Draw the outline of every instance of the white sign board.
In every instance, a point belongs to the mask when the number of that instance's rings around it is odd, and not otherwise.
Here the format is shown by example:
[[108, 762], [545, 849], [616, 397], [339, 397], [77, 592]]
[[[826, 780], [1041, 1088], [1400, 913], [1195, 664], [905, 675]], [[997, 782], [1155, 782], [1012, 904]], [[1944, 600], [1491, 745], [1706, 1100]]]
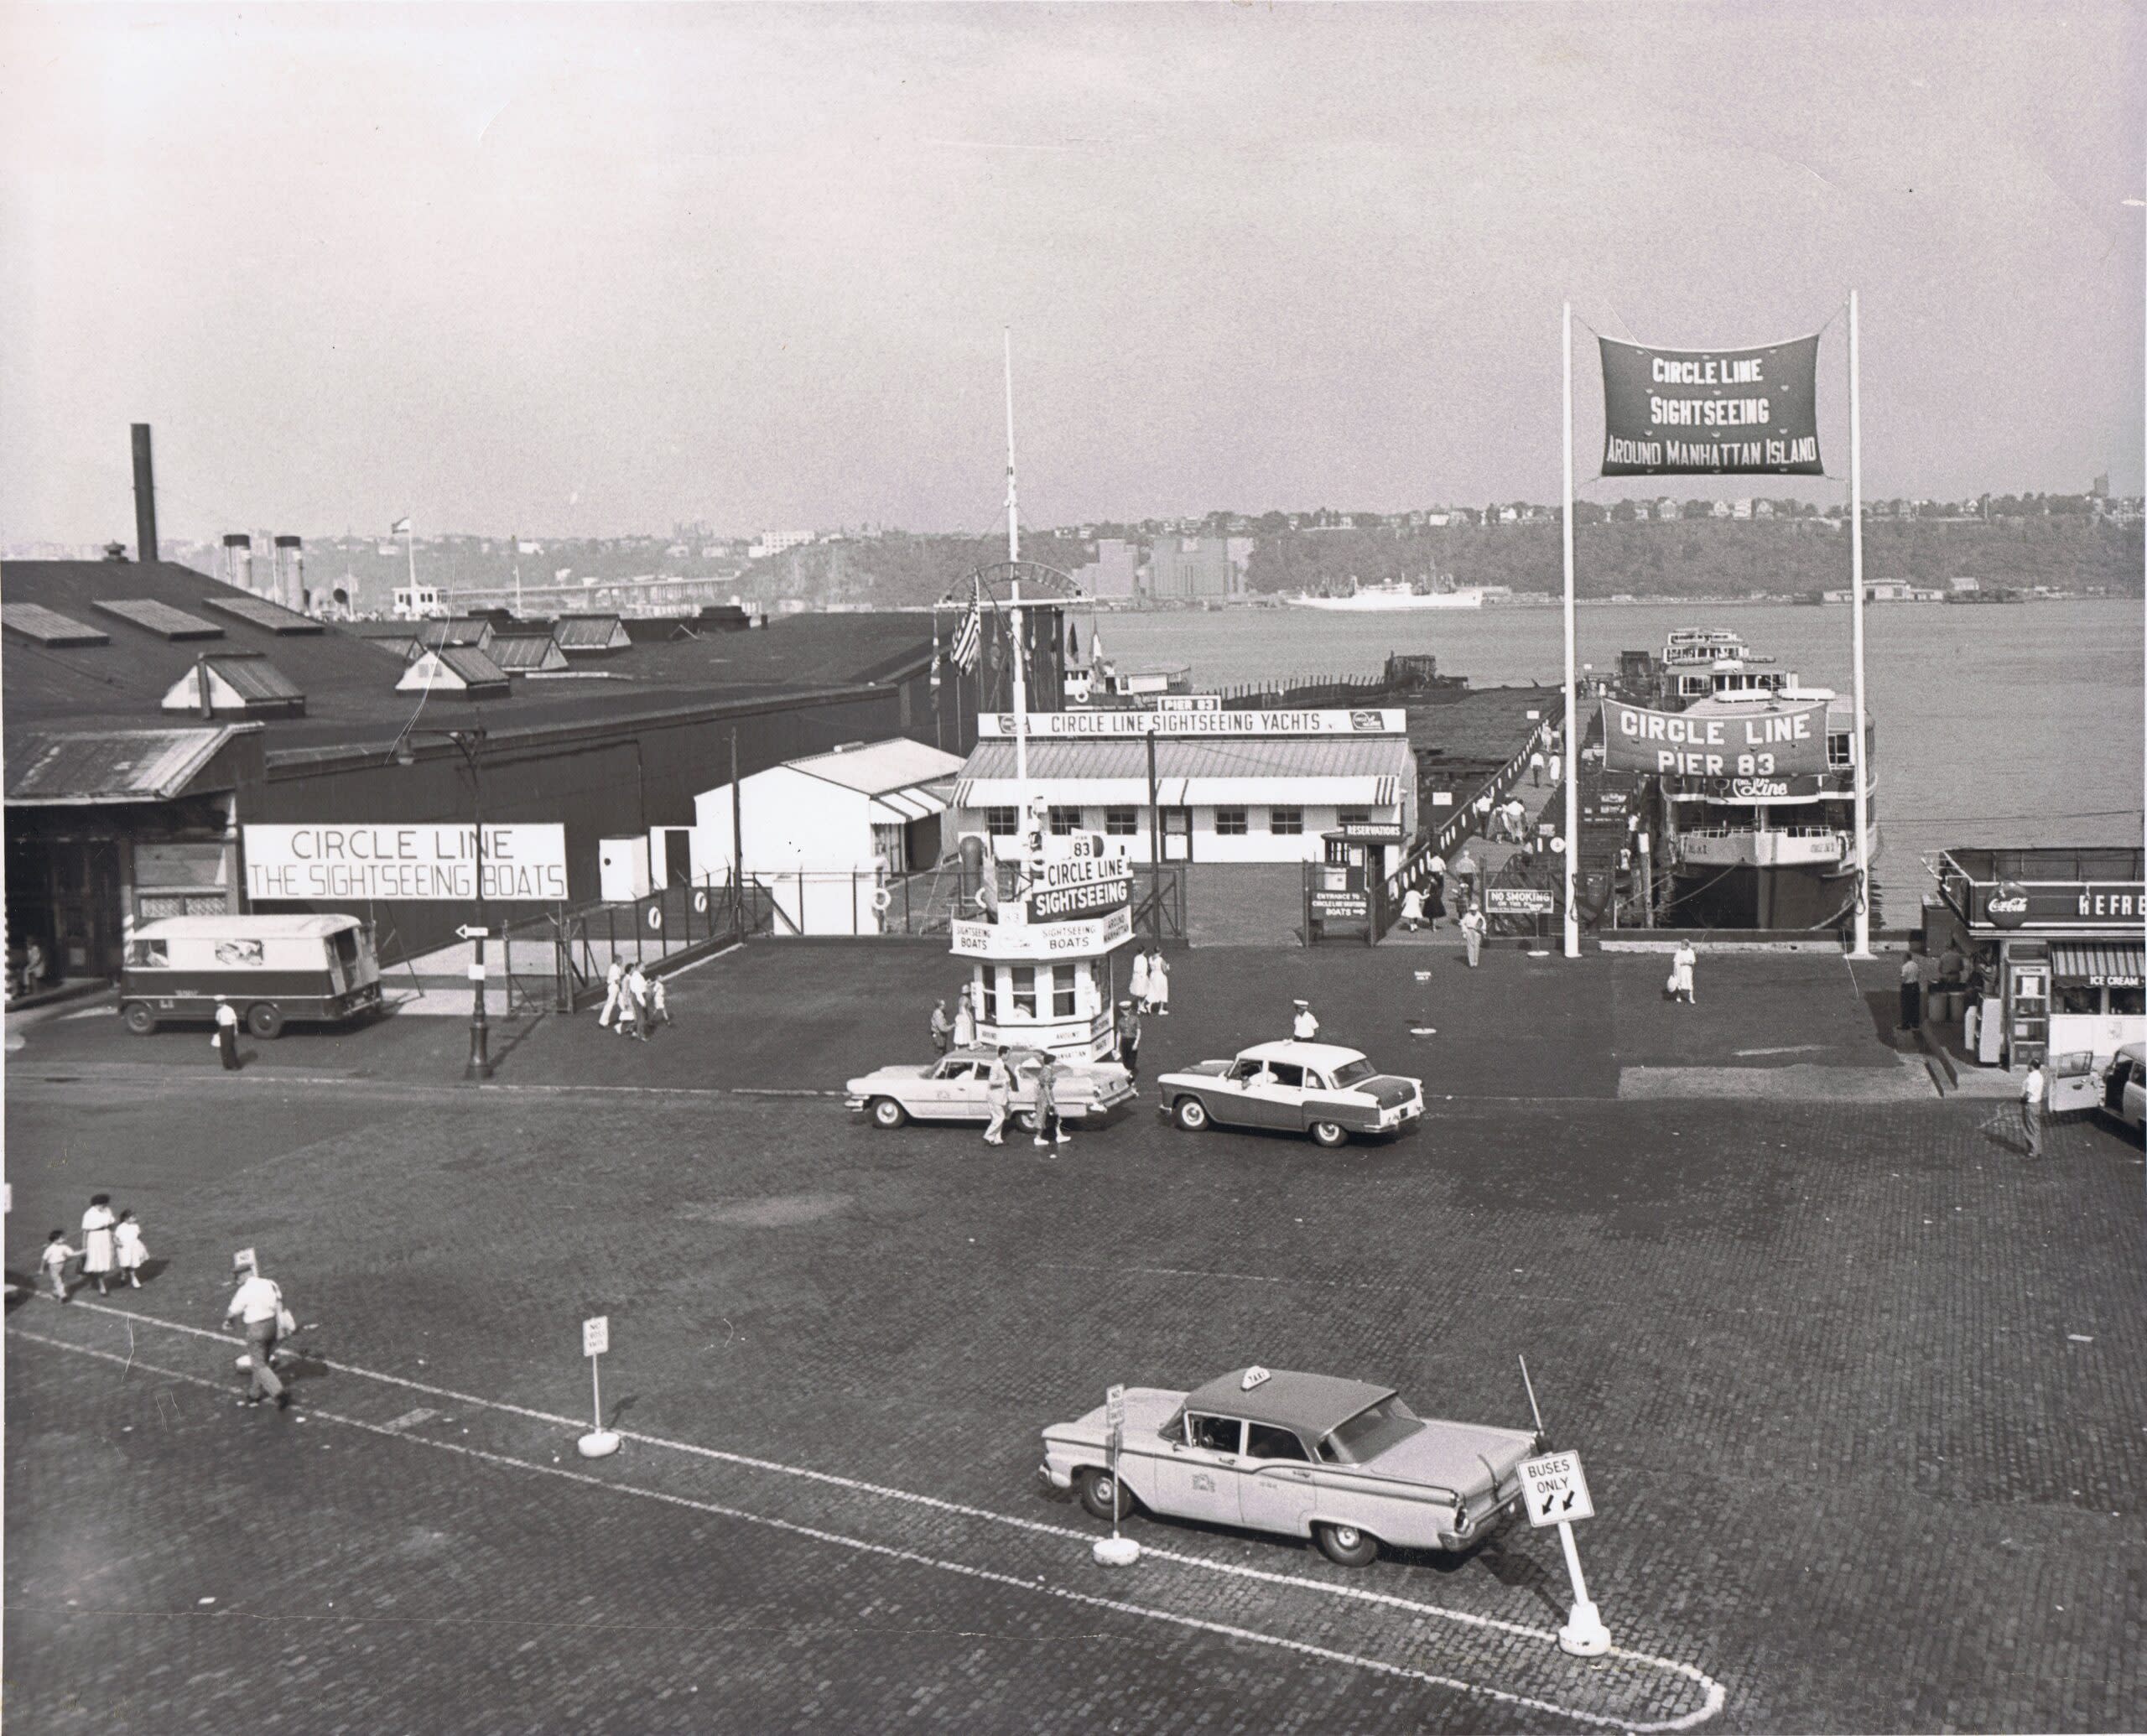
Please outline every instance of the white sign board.
[[585, 1356], [593, 1357], [608, 1351], [608, 1317], [595, 1317], [584, 1321], [582, 1324], [582, 1338]]
[[[1401, 709], [1168, 711], [1146, 710], [1030, 713], [1027, 719], [1027, 733], [1034, 740], [1160, 736], [1321, 736], [1406, 735], [1407, 714]], [[980, 714], [977, 721], [980, 739], [1011, 739], [1016, 732], [1013, 714]]]
[[1011, 961], [1095, 955], [1106, 952], [1131, 938], [1131, 907], [1122, 907], [1099, 919], [1048, 922], [1029, 924], [957, 920], [950, 923], [951, 952], [954, 956]]
[[[248, 896], [256, 900], [474, 901], [476, 895], [476, 828], [465, 824], [248, 824], [242, 828]], [[503, 901], [564, 901], [569, 897], [564, 827], [556, 824], [513, 824], [484, 826], [484, 897]]]
[[1107, 1427], [1114, 1432], [1122, 1429], [1125, 1419], [1125, 1390], [1123, 1385], [1113, 1385], [1107, 1389], [1105, 1410]]
[[239, 1250], [233, 1255], [233, 1271], [258, 1271], [255, 1249], [249, 1247]]
[[1523, 1491], [1531, 1525], [1539, 1528], [1594, 1517], [1594, 1510], [1578, 1453], [1567, 1451], [1524, 1462], [1521, 1468]]

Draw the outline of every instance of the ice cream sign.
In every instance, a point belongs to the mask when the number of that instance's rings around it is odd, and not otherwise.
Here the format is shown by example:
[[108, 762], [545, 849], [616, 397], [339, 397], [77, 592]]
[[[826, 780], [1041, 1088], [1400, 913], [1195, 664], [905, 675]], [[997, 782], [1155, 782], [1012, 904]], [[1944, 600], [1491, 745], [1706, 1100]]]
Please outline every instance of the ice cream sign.
[[1661, 712], [1605, 698], [1603, 701], [1606, 769], [1678, 776], [1747, 778], [1773, 778], [1824, 772], [1827, 765], [1824, 701], [1729, 715]]

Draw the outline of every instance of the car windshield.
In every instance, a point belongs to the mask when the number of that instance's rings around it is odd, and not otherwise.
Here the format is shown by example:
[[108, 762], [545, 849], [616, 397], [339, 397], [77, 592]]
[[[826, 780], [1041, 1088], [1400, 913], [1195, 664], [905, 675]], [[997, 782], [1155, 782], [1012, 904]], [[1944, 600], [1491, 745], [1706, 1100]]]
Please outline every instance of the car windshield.
[[1398, 1396], [1391, 1396], [1365, 1408], [1331, 1431], [1320, 1442], [1321, 1456], [1332, 1463], [1366, 1463], [1423, 1427]]
[[1368, 1060], [1360, 1058], [1335, 1068], [1332, 1077], [1333, 1086], [1339, 1089], [1354, 1085], [1375, 1075], [1375, 1069]]

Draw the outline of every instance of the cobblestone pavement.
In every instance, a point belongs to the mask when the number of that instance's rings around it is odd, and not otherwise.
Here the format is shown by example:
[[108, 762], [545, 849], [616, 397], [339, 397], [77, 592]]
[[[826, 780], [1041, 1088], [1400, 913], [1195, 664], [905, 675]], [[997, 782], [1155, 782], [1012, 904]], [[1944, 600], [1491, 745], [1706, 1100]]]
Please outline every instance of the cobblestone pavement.
[[[1403, 1142], [1335, 1153], [1249, 1134], [1181, 1135], [1151, 1105], [1049, 1157], [952, 1129], [873, 1133], [829, 1100], [699, 1090], [775, 1064], [777, 991], [807, 1078], [872, 1062], [871, 1007], [844, 1007], [820, 979], [701, 973], [682, 1029], [616, 1061], [585, 1018], [551, 1037], [549, 1092], [216, 1073], [30, 1050], [9, 1067], [10, 1268], [100, 1188], [141, 1214], [157, 1264], [148, 1286], [100, 1306], [16, 1303], [7, 1336], [7, 1704], [23, 1729], [382, 1731], [954, 1729], [1573, 1729], [1681, 1724], [1739, 1729], [2138, 1729], [2147, 1717], [2147, 1245], [2139, 1149], [2095, 1121], [2063, 1122], [2030, 1164], [1988, 1103], [1616, 1098], [1621, 1066], [1893, 1068], [1841, 973], [1824, 989], [1766, 959], [1803, 1014], [1774, 1032], [1729, 995], [1682, 1023], [1632, 982], [1616, 1049], [1521, 1090], [1560, 1036], [1593, 1042], [1626, 988], [1590, 976], [1544, 1011], [1517, 959], [1451, 990], [1464, 1027], [1536, 1006], [1538, 1025]], [[1433, 1414], [1525, 1423], [1514, 1354], [1526, 1353], [1554, 1433], [1585, 1453], [1600, 1515], [1578, 1532], [1590, 1583], [1623, 1655], [1588, 1665], [1555, 1650], [1567, 1591], [1555, 1538], [1517, 1528], [1470, 1559], [1390, 1558], [1350, 1573], [1290, 1541], [1134, 1517], [1149, 1557], [1119, 1573], [1089, 1562], [1095, 1525], [1037, 1479], [1037, 1428], [1091, 1407], [1109, 1380], [1181, 1386], [1248, 1360], [1385, 1380]], [[241, 1411], [221, 1314], [231, 1249], [255, 1245], [304, 1319], [293, 1414]], [[1188, 975], [1216, 1000], [1304, 992], [1349, 1022], [1385, 1013], [1319, 956]], [[604, 1401], [626, 1449], [595, 1464], [573, 1453], [590, 1399], [575, 1323], [611, 1316]], [[1213, 1010], [1151, 1027], [1166, 1063], [1225, 1035]]]

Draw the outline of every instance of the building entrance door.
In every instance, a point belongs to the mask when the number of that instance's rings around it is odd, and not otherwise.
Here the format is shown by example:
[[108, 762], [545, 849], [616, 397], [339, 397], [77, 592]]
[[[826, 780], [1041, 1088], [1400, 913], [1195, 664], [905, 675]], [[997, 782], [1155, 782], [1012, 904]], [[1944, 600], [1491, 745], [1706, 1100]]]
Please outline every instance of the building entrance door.
[[1171, 807], [1162, 808], [1163, 856], [1166, 861], [1191, 861], [1192, 814], [1189, 808]]
[[664, 829], [666, 877], [668, 884], [675, 886], [690, 886], [693, 874], [691, 845], [692, 832], [687, 829]]

